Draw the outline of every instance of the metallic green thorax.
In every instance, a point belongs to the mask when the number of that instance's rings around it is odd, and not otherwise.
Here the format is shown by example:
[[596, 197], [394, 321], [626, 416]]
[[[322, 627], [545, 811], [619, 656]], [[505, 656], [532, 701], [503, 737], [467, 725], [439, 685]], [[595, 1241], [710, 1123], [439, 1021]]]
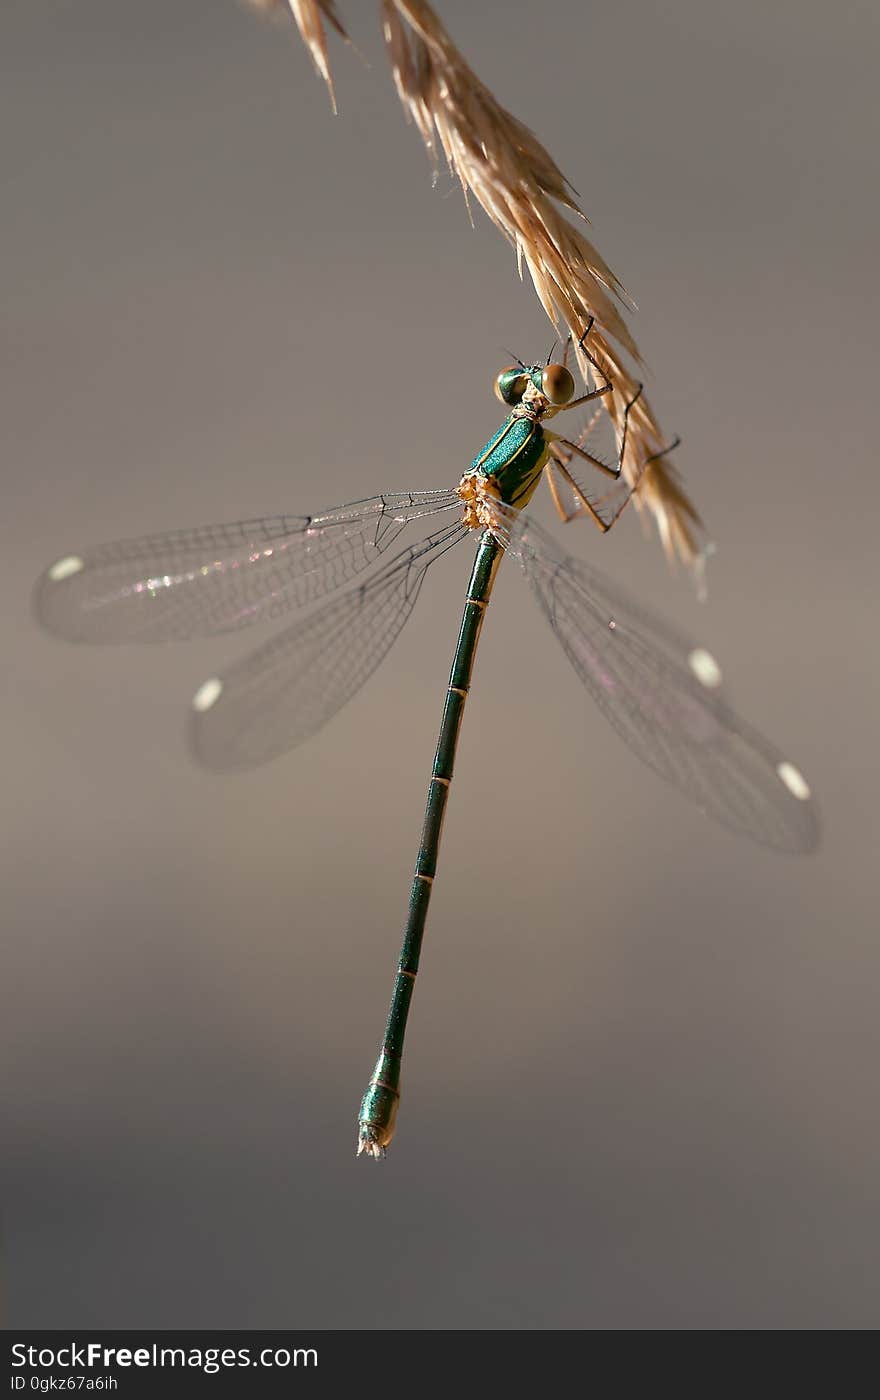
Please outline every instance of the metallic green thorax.
[[536, 489], [550, 450], [542, 426], [535, 418], [521, 412], [514, 412], [475, 458], [470, 471], [495, 479], [504, 502], [522, 510]]

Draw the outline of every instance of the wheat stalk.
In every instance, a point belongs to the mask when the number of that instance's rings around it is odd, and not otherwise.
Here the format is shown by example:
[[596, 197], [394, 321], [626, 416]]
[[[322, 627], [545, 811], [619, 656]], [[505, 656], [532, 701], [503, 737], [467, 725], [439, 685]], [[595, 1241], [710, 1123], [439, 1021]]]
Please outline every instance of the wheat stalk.
[[[384, 37], [398, 94], [408, 116], [413, 120], [435, 164], [439, 148], [461, 184], [466, 200], [471, 193], [515, 250], [520, 274], [524, 262], [542, 306], [556, 329], [567, 328], [576, 343], [591, 320], [590, 351], [615, 387], [603, 402], [619, 434], [624, 410], [638, 385], [622, 357], [622, 350], [638, 365], [642, 358], [615, 301], [629, 302], [623, 287], [579, 226], [588, 221], [571, 186], [538, 138], [495, 99], [464, 59], [427, 0], [380, 0]], [[653, 515], [667, 556], [695, 564], [703, 558], [697, 541], [701, 522], [668, 455], [657, 458], [668, 442], [644, 393], [631, 410], [623, 473], [635, 490], [633, 500]], [[347, 39], [333, 0], [251, 0], [266, 10], [287, 4], [336, 108], [326, 46], [326, 23]], [[578, 356], [585, 381], [591, 375], [587, 360]]]

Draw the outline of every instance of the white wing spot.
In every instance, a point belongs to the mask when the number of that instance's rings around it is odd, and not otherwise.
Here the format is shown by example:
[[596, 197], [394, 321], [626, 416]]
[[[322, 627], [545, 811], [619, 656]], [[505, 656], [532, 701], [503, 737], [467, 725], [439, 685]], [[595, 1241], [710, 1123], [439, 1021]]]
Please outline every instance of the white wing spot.
[[61, 581], [77, 573], [84, 568], [84, 560], [78, 556], [68, 556], [59, 560], [48, 569], [48, 577], [55, 582]]
[[722, 677], [721, 668], [713, 656], [703, 648], [696, 648], [688, 655], [688, 665], [700, 683], [707, 688], [716, 688], [720, 685]]
[[195, 711], [202, 713], [210, 709], [218, 701], [223, 689], [223, 683], [217, 676], [207, 680], [199, 687], [192, 699], [192, 706]]
[[811, 795], [810, 787], [801, 772], [791, 763], [787, 761], [782, 761], [777, 766], [776, 771], [779, 778], [792, 795], [801, 802], [809, 799]]

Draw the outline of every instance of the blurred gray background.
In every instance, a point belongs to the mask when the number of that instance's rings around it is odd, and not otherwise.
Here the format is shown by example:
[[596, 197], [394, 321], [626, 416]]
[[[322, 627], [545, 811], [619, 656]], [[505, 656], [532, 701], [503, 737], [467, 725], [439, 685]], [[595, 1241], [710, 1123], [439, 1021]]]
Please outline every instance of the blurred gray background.
[[490, 382], [507, 353], [546, 354], [549, 327], [507, 250], [479, 212], [472, 231], [455, 184], [431, 169], [393, 94], [372, 5], [341, 7], [370, 66], [336, 42], [337, 120], [291, 26], [264, 21], [232, 1], [5, 0], [0, 28], [2, 183], [3, 779], [2, 1176], [9, 1321], [18, 1327], [631, 1328], [875, 1326], [880, 1283], [878, 1061], [876, 508], [876, 10], [868, 4], [582, 4], [443, 0], [439, 10], [482, 79], [541, 137], [582, 195], [598, 246], [641, 306], [634, 322], [662, 423], [685, 438], [677, 459], [718, 547], [706, 606], [631, 518], [606, 539], [573, 525], [567, 541], [717, 650], [738, 708], [802, 765], [823, 805], [824, 846], [811, 860], [779, 858], [715, 828], [627, 754], [585, 695], [513, 569], [502, 574], [476, 670], [414, 1009], [398, 1139], [383, 1165], [354, 1161], [355, 1115], [383, 1026], [468, 558], [456, 553], [431, 573], [413, 623], [364, 692], [306, 747], [251, 775], [213, 780], [189, 763], [182, 726], [194, 685], [249, 645], [246, 637], [169, 649], [75, 649], [40, 635], [29, 613], [30, 586], [44, 564], [87, 543], [179, 525], [320, 508], [386, 489], [451, 485], [500, 419]]

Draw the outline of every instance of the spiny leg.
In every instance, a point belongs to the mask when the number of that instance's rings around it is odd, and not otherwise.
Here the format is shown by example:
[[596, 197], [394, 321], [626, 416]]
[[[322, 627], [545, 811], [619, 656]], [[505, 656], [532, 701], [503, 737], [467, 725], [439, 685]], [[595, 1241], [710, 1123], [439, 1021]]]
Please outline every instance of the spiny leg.
[[[579, 515], [587, 514], [604, 533], [609, 528], [567, 468], [566, 462], [570, 460], [571, 454], [564, 460], [558, 447], [555, 451], [551, 446], [551, 452], [544, 470], [555, 509], [563, 523], [568, 523]], [[557, 468], [567, 481], [575, 499], [579, 503], [576, 509], [570, 511], [566, 509], [552, 467]], [[578, 437], [576, 446], [581, 449], [599, 422], [604, 408], [600, 405], [594, 411]], [[573, 339], [569, 334], [565, 349], [565, 359], [566, 365]], [[584, 334], [585, 339], [592, 324], [592, 319]], [[556, 444], [565, 440], [556, 438]]]
[[[597, 469], [616, 480], [620, 478], [626, 449], [629, 414], [642, 392], [644, 386], [640, 383], [634, 395], [625, 406], [623, 417], [623, 423], [616, 466], [612, 467], [596, 456], [586, 451], [582, 445], [593, 425], [581, 436], [581, 443], [575, 442], [545, 429], [545, 437], [551, 442], [559, 443], [588, 462]], [[576, 402], [584, 403], [596, 395], [588, 395]], [[565, 407], [575, 406], [572, 404]]]
[[[578, 348], [591, 365], [596, 375], [604, 381], [602, 385], [587, 393], [574, 399], [564, 406], [560, 411], [567, 411], [603, 396], [611, 392], [613, 388], [612, 382], [593, 355], [586, 349], [586, 341], [596, 320], [592, 315], [578, 343]], [[573, 340], [570, 335], [566, 345], [564, 364], [567, 368], [569, 348]]]
[[[617, 462], [613, 467], [585, 449], [584, 445], [599, 420], [601, 409], [597, 409], [575, 442], [545, 429], [545, 436], [552, 445], [545, 472], [553, 501], [558, 514], [565, 524], [580, 514], [587, 514], [604, 534], [615, 523], [633, 494], [634, 486], [629, 486], [608, 518], [600, 514], [601, 500], [594, 506], [567, 467], [574, 454], [619, 483], [621, 479], [627, 444], [629, 413], [644, 390], [640, 381], [635, 393], [625, 406]], [[578, 349], [592, 367], [596, 376], [604, 381], [602, 385], [562, 406], [556, 411], [561, 412], [581, 406], [611, 392], [614, 385], [597, 360], [586, 347], [586, 342], [596, 319], [591, 316], [578, 343]], [[573, 511], [566, 510], [553, 471], [554, 466], [568, 483], [578, 507]], [[649, 464], [675, 448], [679, 441], [677, 437], [672, 444], [647, 458], [638, 474], [636, 486]], [[573, 338], [570, 334], [566, 342], [563, 362], [567, 368]], [[566, 450], [568, 456], [563, 460], [562, 449]]]
[[[588, 515], [602, 532], [606, 533], [610, 526], [599, 514], [571, 474], [558, 458], [551, 455], [545, 466], [545, 474], [555, 508], [562, 522], [567, 524], [572, 520], [584, 514]], [[553, 474], [553, 468], [557, 469], [567, 482], [575, 499], [579, 504], [577, 508], [571, 511], [566, 510]]]
[[[600, 517], [605, 521], [605, 531], [614, 525], [635, 493], [651, 463], [656, 461], [674, 450], [680, 445], [681, 438], [677, 435], [667, 446], [648, 456], [642, 465], [635, 483], [625, 491], [607, 516]], [[596, 504], [599, 508], [608, 500], [612, 493], [605, 497]]]
[[[680, 444], [681, 438], [677, 435], [670, 444], [648, 457], [643, 464], [635, 486], [628, 486], [611, 513], [605, 517], [601, 513], [601, 507], [608, 502], [612, 493], [596, 502], [591, 502], [564, 462], [552, 451], [545, 468], [545, 472], [555, 508], [563, 522], [567, 523], [583, 514], [588, 515], [603, 533], [607, 533], [617, 521], [632, 497], [650, 464], [676, 449]], [[558, 486], [552, 474], [553, 467], [559, 471], [568, 483], [574, 497], [579, 503], [578, 508], [572, 511], [566, 510], [561, 498]], [[590, 424], [582, 437], [592, 429]]]

